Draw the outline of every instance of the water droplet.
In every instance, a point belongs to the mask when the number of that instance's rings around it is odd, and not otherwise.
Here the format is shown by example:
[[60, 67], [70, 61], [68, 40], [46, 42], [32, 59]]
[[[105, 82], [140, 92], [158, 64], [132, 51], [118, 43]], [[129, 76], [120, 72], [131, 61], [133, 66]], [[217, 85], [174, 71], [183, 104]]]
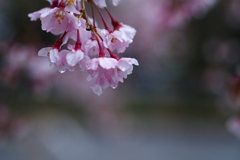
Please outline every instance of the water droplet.
[[117, 87], [117, 85], [112, 86], [113, 89], [116, 89]]
[[66, 70], [62, 69], [58, 71], [61, 73], [65, 73]]

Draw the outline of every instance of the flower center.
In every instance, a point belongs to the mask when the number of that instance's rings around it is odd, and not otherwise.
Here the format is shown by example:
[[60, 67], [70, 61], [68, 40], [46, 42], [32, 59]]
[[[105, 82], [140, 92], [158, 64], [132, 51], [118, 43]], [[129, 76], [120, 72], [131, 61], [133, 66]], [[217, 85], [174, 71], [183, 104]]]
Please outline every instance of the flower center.
[[62, 23], [60, 22], [64, 19], [65, 13], [65, 12], [60, 10], [61, 11], [57, 11], [55, 15], [55, 17], [57, 20], [60, 25]]
[[119, 39], [116, 38], [112, 38], [111, 41], [113, 43], [114, 43]]
[[75, 5], [75, 0], [66, 0], [66, 4], [69, 5]]

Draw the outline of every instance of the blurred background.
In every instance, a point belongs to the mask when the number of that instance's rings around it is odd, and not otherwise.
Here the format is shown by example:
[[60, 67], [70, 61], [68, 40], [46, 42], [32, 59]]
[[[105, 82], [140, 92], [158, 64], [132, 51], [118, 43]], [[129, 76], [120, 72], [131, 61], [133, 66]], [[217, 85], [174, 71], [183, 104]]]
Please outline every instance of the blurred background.
[[137, 29], [137, 34], [134, 41], [122, 56], [137, 58], [140, 64], [126, 80], [115, 89], [106, 89], [101, 96], [94, 95], [86, 79], [87, 75], [79, 70], [60, 74], [54, 66], [50, 66], [48, 59], [36, 56], [41, 48], [51, 45], [58, 37], [45, 32], [41, 30], [41, 21], [31, 22], [27, 15], [49, 5], [48, 1], [42, 0], [35, 1], [27, 0], [10, 0], [6, 1], [0, 0], [0, 11], [0, 160], [134, 160], [227, 160], [240, 160], [240, 116], [239, 112], [240, 96], [240, 0], [121, 0], [120, 5], [114, 8], [110, 2], [108, 6], [110, 11], [116, 19]]

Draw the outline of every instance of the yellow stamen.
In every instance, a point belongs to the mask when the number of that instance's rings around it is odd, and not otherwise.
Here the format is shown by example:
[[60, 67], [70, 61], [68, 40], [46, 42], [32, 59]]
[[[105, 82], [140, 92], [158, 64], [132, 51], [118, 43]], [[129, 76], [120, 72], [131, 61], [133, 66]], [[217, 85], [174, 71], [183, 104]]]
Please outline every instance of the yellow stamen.
[[114, 43], [119, 39], [116, 38], [112, 38], [111, 41], [113, 43]]
[[63, 11], [58, 11], [57, 13], [56, 11], [55, 17], [57, 20], [60, 25], [61, 23], [61, 22], [64, 18], [65, 15]]
[[74, 4], [75, 0], [67, 0], [67, 5], [75, 5], [75, 2]]

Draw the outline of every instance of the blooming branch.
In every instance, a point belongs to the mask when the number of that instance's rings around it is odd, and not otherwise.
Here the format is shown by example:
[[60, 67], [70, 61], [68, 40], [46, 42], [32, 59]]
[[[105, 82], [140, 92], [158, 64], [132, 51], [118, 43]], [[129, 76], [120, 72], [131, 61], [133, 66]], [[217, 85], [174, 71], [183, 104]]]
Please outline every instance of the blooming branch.
[[[119, 53], [123, 53], [132, 41], [136, 33], [136, 30], [130, 26], [126, 25], [115, 20], [107, 8], [106, 1], [104, 0], [47, 0], [50, 2], [50, 6], [29, 14], [32, 21], [39, 19], [41, 20], [42, 30], [49, 32], [55, 35], [61, 35], [59, 39], [50, 47], [43, 48], [38, 53], [39, 56], [48, 57], [52, 65], [56, 66], [61, 73], [63, 73], [67, 70], [74, 71], [75, 66], [79, 66], [83, 71], [87, 71], [89, 75], [87, 79], [90, 83], [91, 87], [95, 93], [99, 95], [102, 93], [102, 89], [109, 87], [116, 88], [119, 82], [123, 82], [123, 79], [132, 73], [133, 65], [138, 65], [138, 61], [133, 58], [121, 58], [114, 53], [116, 51]], [[93, 9], [96, 9], [104, 25], [103, 29], [98, 27], [95, 18]], [[112, 22], [111, 26], [107, 24], [101, 12], [103, 8], [106, 11]], [[91, 5], [92, 14], [93, 18], [89, 17], [88, 14], [86, 5]], [[75, 42], [75, 46], [68, 44], [69, 39], [73, 40]], [[117, 5], [120, 0], [112, 0], [113, 5]], [[64, 44], [68, 45], [68, 49], [61, 49]]]

